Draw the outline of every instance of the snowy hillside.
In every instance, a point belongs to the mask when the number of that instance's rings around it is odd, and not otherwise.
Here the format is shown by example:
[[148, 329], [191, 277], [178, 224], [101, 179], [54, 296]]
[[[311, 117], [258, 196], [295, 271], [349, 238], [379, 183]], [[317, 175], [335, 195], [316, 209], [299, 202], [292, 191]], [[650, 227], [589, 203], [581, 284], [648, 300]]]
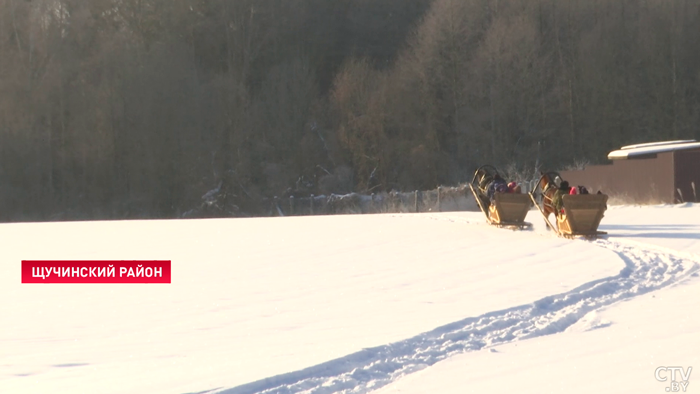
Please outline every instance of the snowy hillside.
[[[515, 392], [600, 392], [663, 392], [665, 385], [654, 380], [654, 368], [664, 365], [698, 366], [700, 318], [693, 314], [700, 290], [696, 271], [700, 263], [700, 206], [689, 205], [669, 207], [611, 207], [600, 227], [610, 233], [609, 239], [591, 242], [557, 239], [548, 233], [534, 210], [528, 214], [535, 231], [515, 232], [486, 226], [481, 213], [402, 214], [216, 220], [0, 224], [0, 239], [5, 240], [0, 267], [0, 393], [160, 393], [353, 392]], [[20, 285], [19, 270], [22, 259], [171, 259], [174, 283], [165, 285]]]

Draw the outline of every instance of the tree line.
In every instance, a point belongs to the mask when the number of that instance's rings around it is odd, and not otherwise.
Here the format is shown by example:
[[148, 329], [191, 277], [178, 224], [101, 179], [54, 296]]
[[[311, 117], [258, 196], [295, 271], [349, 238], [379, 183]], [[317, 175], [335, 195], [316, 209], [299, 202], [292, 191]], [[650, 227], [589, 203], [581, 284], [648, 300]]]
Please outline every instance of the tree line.
[[559, 168], [578, 161], [603, 162], [608, 151], [628, 143], [700, 137], [700, 3], [688, 0], [22, 0], [0, 0], [0, 221], [68, 219], [173, 218], [214, 200], [212, 216], [259, 215], [263, 200], [278, 196], [427, 189], [467, 180], [478, 165], [487, 163], [514, 168]]

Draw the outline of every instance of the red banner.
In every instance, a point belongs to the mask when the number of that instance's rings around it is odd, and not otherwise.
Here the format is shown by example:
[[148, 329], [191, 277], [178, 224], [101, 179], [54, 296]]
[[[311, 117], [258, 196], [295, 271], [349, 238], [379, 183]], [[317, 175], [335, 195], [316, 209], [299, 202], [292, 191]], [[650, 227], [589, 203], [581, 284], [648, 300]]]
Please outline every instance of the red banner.
[[171, 283], [171, 260], [150, 260], [146, 261], [136, 260], [132, 261], [122, 260], [96, 260], [92, 261], [84, 260], [22, 260], [22, 283]]

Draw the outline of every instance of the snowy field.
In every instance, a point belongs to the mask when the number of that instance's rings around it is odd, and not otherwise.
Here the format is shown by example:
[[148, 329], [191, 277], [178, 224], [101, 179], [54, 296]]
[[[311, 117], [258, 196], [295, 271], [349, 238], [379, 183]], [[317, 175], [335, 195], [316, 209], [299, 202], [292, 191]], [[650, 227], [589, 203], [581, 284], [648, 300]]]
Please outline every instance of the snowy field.
[[[534, 231], [514, 232], [484, 225], [483, 214], [473, 212], [212, 220], [134, 221], [0, 225], [3, 246], [0, 273], [0, 393], [294, 393], [454, 393], [483, 392], [662, 393], [668, 384], [655, 381], [654, 372], [658, 366], [700, 366], [700, 318], [697, 313], [700, 296], [700, 206], [687, 205], [650, 207], [610, 207], [601, 225], [610, 237], [593, 242], [558, 239], [547, 232], [536, 210], [527, 219], [535, 224]], [[20, 261], [27, 259], [172, 259], [172, 284], [122, 285], [20, 284]], [[700, 392], [700, 375], [691, 375], [687, 392]]]
[[[694, 267], [691, 276], [682, 275], [669, 286], [592, 311], [559, 334], [518, 341], [454, 357], [374, 391], [375, 394], [401, 393], [556, 393], [660, 393], [671, 391], [669, 382], [658, 382], [655, 377], [656, 368], [663, 366], [682, 367], [684, 372], [694, 366], [686, 390], [679, 386], [678, 392], [700, 393], [700, 279]], [[678, 258], [685, 260], [683, 265], [700, 262], [700, 206], [696, 204], [659, 207], [611, 207], [600, 228], [610, 233], [609, 241], [633, 246], [629, 253], [658, 269]], [[670, 373], [664, 370], [659, 376], [670, 378]], [[654, 252], [662, 252], [657, 259], [652, 256]]]

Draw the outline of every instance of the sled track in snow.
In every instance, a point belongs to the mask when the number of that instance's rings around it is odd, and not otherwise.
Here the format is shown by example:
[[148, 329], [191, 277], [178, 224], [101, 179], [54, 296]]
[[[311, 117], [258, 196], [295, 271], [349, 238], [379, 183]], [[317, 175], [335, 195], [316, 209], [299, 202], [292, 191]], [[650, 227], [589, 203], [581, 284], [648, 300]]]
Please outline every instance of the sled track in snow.
[[590, 312], [610, 304], [671, 285], [692, 274], [700, 268], [700, 259], [694, 256], [641, 244], [622, 243], [605, 240], [598, 240], [590, 243], [614, 251], [626, 265], [618, 275], [593, 281], [567, 292], [543, 298], [533, 303], [461, 320], [399, 342], [367, 349], [305, 369], [268, 378], [232, 388], [209, 391], [209, 394], [281, 394], [302, 393], [306, 394], [365, 393], [378, 389], [402, 376], [422, 369], [450, 356], [508, 342], [561, 332]]

